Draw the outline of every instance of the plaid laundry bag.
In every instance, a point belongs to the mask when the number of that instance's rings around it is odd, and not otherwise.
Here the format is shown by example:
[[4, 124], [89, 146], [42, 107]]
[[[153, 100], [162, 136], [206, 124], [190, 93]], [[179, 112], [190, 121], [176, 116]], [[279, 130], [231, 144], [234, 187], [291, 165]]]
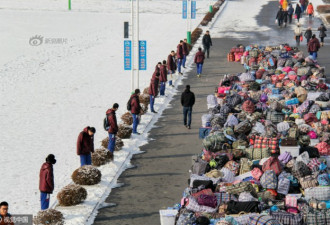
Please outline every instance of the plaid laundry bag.
[[274, 157], [271, 157], [263, 164], [262, 169], [264, 172], [270, 170], [274, 171], [276, 175], [279, 175], [281, 173], [282, 169], [278, 158]]
[[228, 192], [217, 192], [213, 194], [217, 197], [217, 200], [218, 206], [222, 204], [222, 203], [226, 203], [232, 200], [235, 201], [237, 201], [237, 199], [235, 195], [227, 193]]
[[311, 208], [310, 208], [307, 214], [306, 224], [309, 225], [323, 225], [330, 224], [330, 209], [326, 209], [318, 210]]
[[285, 198], [285, 206], [288, 207], [297, 207], [297, 198], [298, 197], [294, 196], [287, 195]]
[[326, 201], [330, 199], [330, 186], [318, 186], [316, 187], [308, 188], [304, 190], [305, 199], [307, 200], [311, 200], [309, 199], [314, 198], [320, 201]]
[[213, 213], [217, 211], [217, 209], [215, 208], [210, 207], [206, 206], [199, 205], [197, 201], [194, 197], [190, 196], [192, 197], [189, 197], [185, 207], [187, 208], [185, 209], [195, 212], [204, 212]]
[[270, 170], [266, 170], [268, 171], [265, 171], [263, 175], [261, 177], [260, 182], [263, 188], [270, 189], [276, 189], [277, 187], [277, 177], [274, 171]]
[[229, 183], [235, 182], [234, 181], [235, 174], [232, 171], [227, 168], [224, 167], [220, 170], [223, 174], [222, 181]]
[[299, 181], [303, 189], [310, 188], [318, 186], [318, 182], [316, 176], [314, 175], [310, 175], [303, 177], [299, 179]]
[[275, 212], [271, 211], [270, 216], [275, 219], [279, 222], [284, 225], [302, 225], [304, 224], [303, 215], [301, 214], [294, 214], [281, 211]]
[[254, 216], [250, 216], [249, 219], [249, 223], [247, 224], [252, 225], [283, 225], [275, 219], [268, 215], [256, 215]]
[[278, 159], [284, 164], [288, 163], [292, 158], [291, 154], [289, 152], [285, 151], [285, 152], [280, 155], [279, 155]]
[[287, 195], [289, 191], [290, 185], [290, 180], [286, 178], [281, 178], [283, 179], [279, 179], [278, 183], [277, 192], [284, 195]]

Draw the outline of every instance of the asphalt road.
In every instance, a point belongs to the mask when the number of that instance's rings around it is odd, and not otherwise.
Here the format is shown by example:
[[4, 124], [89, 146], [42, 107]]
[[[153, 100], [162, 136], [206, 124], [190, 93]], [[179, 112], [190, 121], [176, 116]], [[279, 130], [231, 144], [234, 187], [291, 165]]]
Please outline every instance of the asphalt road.
[[[196, 103], [193, 109], [193, 116], [192, 129], [188, 130], [183, 126], [182, 117], [182, 108], [180, 102], [180, 95], [175, 96], [171, 103], [172, 108], [166, 109], [163, 113], [163, 117], [156, 123], [156, 127], [151, 130], [151, 141], [141, 149], [145, 154], [137, 155], [133, 157], [132, 164], [138, 166], [134, 169], [125, 171], [120, 177], [118, 182], [124, 183], [124, 186], [118, 189], [114, 189], [106, 202], [116, 203], [117, 206], [109, 208], [101, 209], [95, 221], [94, 225], [101, 225], [106, 224], [117, 225], [155, 225], [160, 224], [159, 213], [159, 209], [166, 208], [180, 202], [183, 191], [187, 185], [187, 180], [189, 177], [189, 170], [191, 166], [191, 156], [200, 153], [201, 149], [201, 140], [198, 139], [198, 130], [201, 124], [201, 116], [207, 111], [206, 100], [207, 95], [212, 94], [214, 90], [221, 78], [222, 74], [243, 72], [243, 67], [238, 63], [229, 63], [226, 56], [231, 47], [239, 43], [244, 45], [251, 44], [260, 44], [264, 45], [285, 43], [294, 44], [293, 37], [293, 25], [286, 28], [279, 28], [274, 24], [274, 20], [277, 9], [277, 1], [273, 1], [262, 8], [262, 13], [256, 18], [259, 24], [265, 26], [269, 26], [272, 31], [265, 33], [260, 33], [252, 31], [249, 39], [240, 40], [229, 38], [213, 39], [213, 46], [211, 50], [211, 57], [205, 62], [201, 79], [196, 77], [196, 69], [188, 74], [188, 79], [183, 80], [183, 85], [179, 86], [179, 90], [183, 92], [185, 84], [191, 84], [191, 90], [196, 94]], [[326, 46], [321, 48], [318, 59], [321, 65], [326, 67], [326, 71], [329, 76], [330, 72], [330, 59], [329, 42], [326, 38]], [[304, 28], [310, 25], [315, 29], [321, 22], [315, 18], [313, 24], [304, 24]], [[306, 47], [304, 43], [300, 48], [306, 52]]]

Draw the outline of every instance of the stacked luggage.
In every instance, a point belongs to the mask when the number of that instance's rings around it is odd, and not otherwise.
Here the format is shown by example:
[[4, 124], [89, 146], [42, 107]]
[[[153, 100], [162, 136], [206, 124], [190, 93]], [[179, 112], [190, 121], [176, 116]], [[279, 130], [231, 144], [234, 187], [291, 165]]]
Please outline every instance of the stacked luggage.
[[287, 45], [272, 47], [250, 46], [244, 47], [240, 45], [230, 50], [233, 57], [244, 65], [245, 73], [226, 75], [221, 81], [213, 97], [208, 96], [207, 100], [209, 108], [207, 114], [203, 115], [200, 135], [202, 139], [202, 151], [193, 161], [188, 187], [184, 191], [180, 209], [176, 219], [176, 225], [198, 224], [227, 225], [239, 225], [322, 224], [330, 224], [330, 181], [328, 172], [330, 167], [330, 92], [324, 78], [324, 69], [309, 57], [305, 58], [302, 52]]

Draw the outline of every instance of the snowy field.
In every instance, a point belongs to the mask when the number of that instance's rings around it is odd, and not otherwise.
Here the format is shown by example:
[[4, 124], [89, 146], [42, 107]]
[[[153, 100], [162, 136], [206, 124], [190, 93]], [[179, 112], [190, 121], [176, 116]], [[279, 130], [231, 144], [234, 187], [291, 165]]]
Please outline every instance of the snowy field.
[[[11, 213], [36, 213], [39, 209], [39, 170], [47, 155], [51, 153], [55, 154], [58, 162], [54, 165], [55, 189], [50, 202], [53, 204], [60, 189], [71, 182], [71, 173], [80, 165], [79, 158], [76, 154], [76, 142], [79, 132], [88, 125], [96, 127], [95, 148], [100, 147], [100, 141], [107, 136], [102, 126], [105, 111], [117, 101], [120, 106], [117, 118], [126, 111], [126, 103], [130, 94], [130, 71], [123, 71], [123, 22], [130, 19], [130, 2], [115, 0], [96, 0], [72, 1], [72, 11], [67, 11], [67, 2], [58, 0], [0, 0], [0, 43], [0, 81], [0, 115], [1, 123], [0, 140], [2, 176], [0, 184], [0, 201], [9, 201]], [[158, 61], [165, 59], [171, 50], [175, 50], [178, 41], [186, 37], [186, 21], [181, 18], [181, 1], [160, 0], [154, 1], [140, 0], [140, 40], [147, 40], [148, 70], [140, 73], [140, 88], [148, 87], [154, 67]], [[102, 175], [109, 180], [115, 176], [114, 171], [120, 172], [122, 164], [132, 151], [138, 152], [138, 146], [147, 143], [147, 134], [143, 138], [126, 141], [126, 151], [116, 153], [116, 162], [105, 167], [109, 172]], [[193, 20], [192, 27], [196, 27], [207, 11], [211, 1], [197, 1], [197, 19]], [[40, 34], [45, 40], [40, 46], [29, 45], [30, 38]], [[140, 129], [144, 129], [153, 118], [148, 114], [142, 122]], [[167, 99], [157, 99], [156, 111], [161, 104]], [[101, 183], [102, 189], [98, 193], [101, 197], [107, 186]], [[49, 40], [60, 39], [59, 43], [49, 43]], [[92, 202], [94, 196], [89, 196], [87, 204]], [[176, 93], [172, 89], [171, 94]]]

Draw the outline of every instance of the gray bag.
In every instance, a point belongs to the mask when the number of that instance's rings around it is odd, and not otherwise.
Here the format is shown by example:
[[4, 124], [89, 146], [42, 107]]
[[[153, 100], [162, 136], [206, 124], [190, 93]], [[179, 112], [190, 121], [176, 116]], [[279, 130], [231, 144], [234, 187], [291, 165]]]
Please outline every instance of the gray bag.
[[206, 167], [208, 164], [209, 163], [199, 158], [197, 158], [197, 159], [193, 165], [192, 168], [192, 174], [195, 174], [200, 175], [204, 174], [206, 170]]

